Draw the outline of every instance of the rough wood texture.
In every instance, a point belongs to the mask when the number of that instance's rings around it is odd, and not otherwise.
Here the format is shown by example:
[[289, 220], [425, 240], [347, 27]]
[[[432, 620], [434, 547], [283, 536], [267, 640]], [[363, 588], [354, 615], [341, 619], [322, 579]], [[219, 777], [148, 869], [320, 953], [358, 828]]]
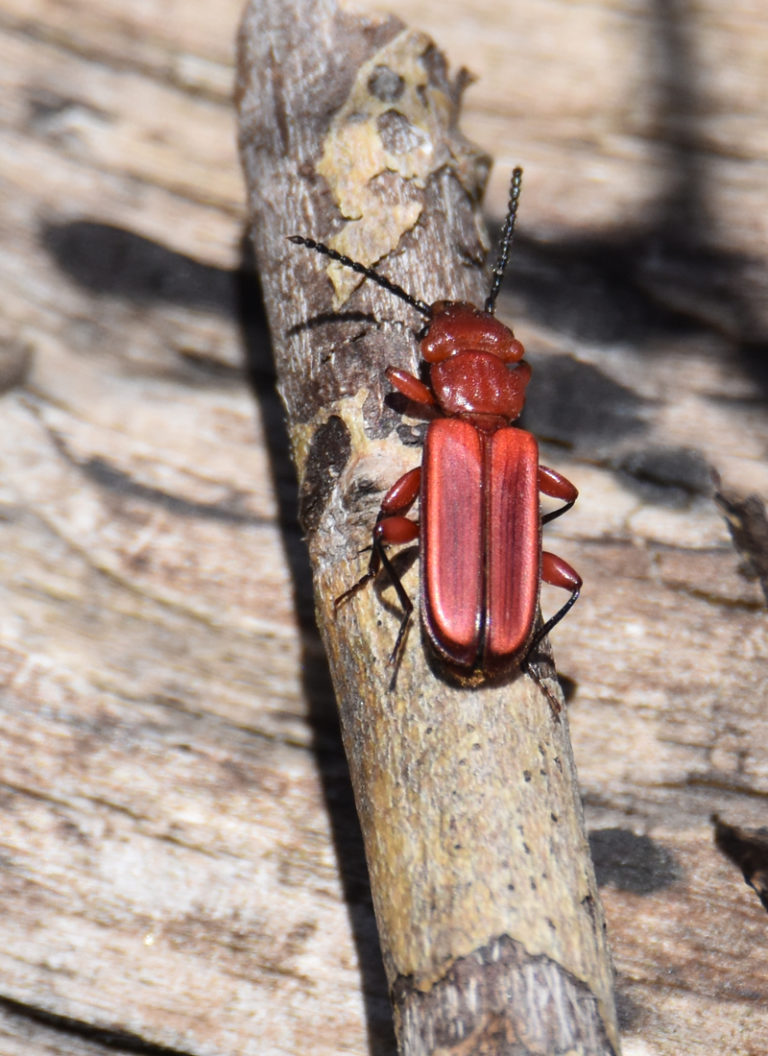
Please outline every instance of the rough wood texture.
[[[231, 101], [235, 33], [242, 3], [3, 0], [1, 19], [0, 329], [5, 389], [0, 406], [2, 718], [0, 855], [0, 1050], [9, 1056], [106, 1056], [120, 1050], [249, 1056], [393, 1054], [391, 1022], [355, 814], [317, 636], [284, 433], [255, 292], [241, 263], [245, 218]], [[713, 467], [732, 508], [768, 493], [765, 362], [767, 321], [768, 159], [765, 118], [768, 30], [760, 4], [468, 3], [393, 0], [392, 9], [446, 46], [452, 70], [464, 63], [480, 77], [466, 94], [462, 129], [495, 158], [485, 211], [500, 222], [512, 163], [525, 165], [525, 204], [501, 317], [512, 320], [534, 363], [527, 424], [545, 439], [545, 457], [580, 484], [580, 504], [550, 533], [587, 581], [577, 612], [556, 631], [557, 667], [570, 678], [568, 716], [617, 971], [624, 1056], [703, 1056], [768, 1052], [765, 911], [736, 866], [715, 848], [710, 816], [745, 832], [766, 825], [766, 616], [759, 582], [748, 580], [708, 481]], [[395, 617], [382, 612], [388, 642]]]
[[399, 1044], [404, 1056], [427, 1056], [459, 1042], [466, 1055], [507, 1051], [613, 1053], [617, 1042], [610, 959], [585, 836], [565, 719], [557, 719], [543, 684], [520, 672], [496, 685], [460, 688], [428, 659], [415, 627], [393, 685], [389, 658], [397, 625], [373, 590], [357, 594], [337, 617], [332, 603], [360, 572], [359, 552], [367, 543], [383, 491], [419, 459], [423, 424], [394, 414], [382, 397], [387, 364], [417, 369], [413, 331], [424, 324], [385, 291], [373, 292], [347, 269], [336, 284], [339, 312], [335, 318], [327, 260], [285, 241], [294, 231], [306, 232], [370, 264], [397, 248], [386, 274], [430, 303], [443, 297], [482, 303], [488, 282], [476, 208], [487, 164], [457, 132], [461, 80], [452, 84], [432, 41], [391, 19], [374, 20], [325, 4], [256, 0], [246, 11], [241, 36], [238, 89], [241, 141], [256, 252], [299, 479], [321, 631], [330, 663], [365, 845], [384, 962], [392, 993]]

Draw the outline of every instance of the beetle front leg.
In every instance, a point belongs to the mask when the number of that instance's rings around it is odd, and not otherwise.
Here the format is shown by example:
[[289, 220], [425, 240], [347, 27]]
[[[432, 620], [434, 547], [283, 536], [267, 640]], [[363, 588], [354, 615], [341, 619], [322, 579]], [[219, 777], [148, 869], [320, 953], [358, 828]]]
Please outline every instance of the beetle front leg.
[[411, 402], [428, 406], [435, 406], [437, 402], [435, 397], [430, 388], [414, 375], [400, 368], [388, 367], [385, 372], [386, 377], [395, 388]]
[[560, 499], [564, 502], [563, 506], [542, 516], [542, 524], [546, 524], [560, 516], [572, 507], [578, 496], [578, 490], [565, 476], [546, 466], [539, 466], [539, 489], [543, 494]]

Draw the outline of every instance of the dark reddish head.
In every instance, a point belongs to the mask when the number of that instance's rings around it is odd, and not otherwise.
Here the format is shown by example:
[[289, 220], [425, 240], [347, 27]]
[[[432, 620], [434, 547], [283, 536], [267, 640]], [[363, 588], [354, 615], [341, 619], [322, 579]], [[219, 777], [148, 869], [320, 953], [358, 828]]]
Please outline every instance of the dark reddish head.
[[430, 383], [439, 406], [446, 415], [464, 418], [483, 431], [493, 432], [519, 417], [524, 405], [525, 391], [531, 372], [530, 366], [522, 360], [524, 349], [511, 330], [489, 313], [466, 303], [442, 301], [432, 306], [432, 320], [420, 346], [421, 355], [430, 366]]
[[506, 363], [515, 363], [522, 359], [524, 352], [523, 345], [514, 337], [513, 332], [491, 313], [464, 302], [438, 301], [431, 308], [431, 319], [425, 336], [421, 342], [420, 349], [423, 359], [430, 363], [438, 363], [458, 353], [467, 352], [487, 352], [493, 354]]

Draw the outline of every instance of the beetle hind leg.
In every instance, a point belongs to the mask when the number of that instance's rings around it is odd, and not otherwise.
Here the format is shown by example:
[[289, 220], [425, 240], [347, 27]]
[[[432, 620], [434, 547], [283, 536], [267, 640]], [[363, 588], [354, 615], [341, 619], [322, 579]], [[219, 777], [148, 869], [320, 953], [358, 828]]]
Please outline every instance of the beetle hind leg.
[[336, 611], [377, 575], [382, 567], [385, 571], [396, 592], [402, 611], [401, 621], [394, 647], [390, 656], [390, 662], [393, 666], [393, 673], [389, 688], [393, 691], [414, 608], [413, 602], [404, 588], [401, 578], [385, 550], [388, 543], [403, 543], [411, 541], [418, 537], [419, 527], [417, 522], [402, 516], [380, 518], [375, 527], [368, 570], [353, 586], [334, 600], [334, 607]]
[[[411, 622], [414, 609], [413, 603], [406, 591], [399, 575], [388, 556], [380, 539], [374, 543], [374, 552], [378, 547], [380, 560], [394, 588], [403, 611], [400, 625], [394, 647], [390, 656], [390, 663], [394, 666], [393, 674], [389, 689], [393, 690], [402, 655], [408, 630]], [[414, 525], [417, 531], [419, 525]]]
[[578, 599], [582, 585], [582, 580], [578, 573], [566, 562], [562, 558], [547, 552], [542, 552], [541, 577], [543, 582], [571, 591], [571, 596], [560, 609], [537, 630], [530, 642], [523, 661], [523, 667], [538, 645], [565, 616], [570, 610]]
[[379, 568], [371, 568], [372, 561], [367, 571], [356, 583], [334, 599], [334, 610], [336, 612], [376, 576]]
[[398, 575], [386, 552], [386, 545], [401, 545], [412, 541], [418, 537], [419, 531], [418, 522], [403, 516], [384, 516], [380, 514], [373, 532], [373, 540], [371, 546], [366, 548], [372, 550], [368, 568], [364, 575], [351, 587], [334, 600], [334, 608], [337, 610], [348, 601], [361, 589], [374, 578], [383, 566], [394, 586], [401, 604], [406, 608], [405, 602], [412, 606]]
[[393, 678], [389, 689], [393, 688], [407, 633], [412, 617], [414, 606], [403, 585], [399, 575], [386, 551], [387, 545], [401, 545], [415, 540], [419, 534], [419, 523], [405, 515], [418, 498], [421, 478], [421, 468], [417, 467], [401, 476], [384, 496], [374, 529], [369, 564], [366, 573], [350, 588], [335, 599], [334, 606], [335, 612], [374, 578], [383, 567], [395, 590], [403, 613], [391, 660], [394, 667]]

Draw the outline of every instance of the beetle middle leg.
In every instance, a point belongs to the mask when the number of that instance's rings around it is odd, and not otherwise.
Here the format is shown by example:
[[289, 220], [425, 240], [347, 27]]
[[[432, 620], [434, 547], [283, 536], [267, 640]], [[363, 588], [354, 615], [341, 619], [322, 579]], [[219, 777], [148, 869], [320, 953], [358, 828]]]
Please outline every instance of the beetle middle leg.
[[563, 500], [564, 505], [542, 516], [542, 524], [548, 523], [565, 513], [573, 506], [578, 496], [578, 490], [567, 478], [555, 470], [540, 464], [539, 469], [539, 489], [543, 494]]
[[403, 615], [394, 648], [391, 655], [391, 662], [397, 666], [413, 612], [414, 606], [403, 585], [400, 577], [386, 552], [387, 545], [401, 545], [415, 540], [419, 533], [419, 523], [405, 516], [418, 497], [421, 479], [421, 467], [416, 467], [400, 477], [384, 496], [373, 532], [370, 561], [366, 573], [350, 588], [335, 599], [334, 606], [336, 611], [377, 575], [382, 567], [385, 571], [394, 588], [403, 611]]

